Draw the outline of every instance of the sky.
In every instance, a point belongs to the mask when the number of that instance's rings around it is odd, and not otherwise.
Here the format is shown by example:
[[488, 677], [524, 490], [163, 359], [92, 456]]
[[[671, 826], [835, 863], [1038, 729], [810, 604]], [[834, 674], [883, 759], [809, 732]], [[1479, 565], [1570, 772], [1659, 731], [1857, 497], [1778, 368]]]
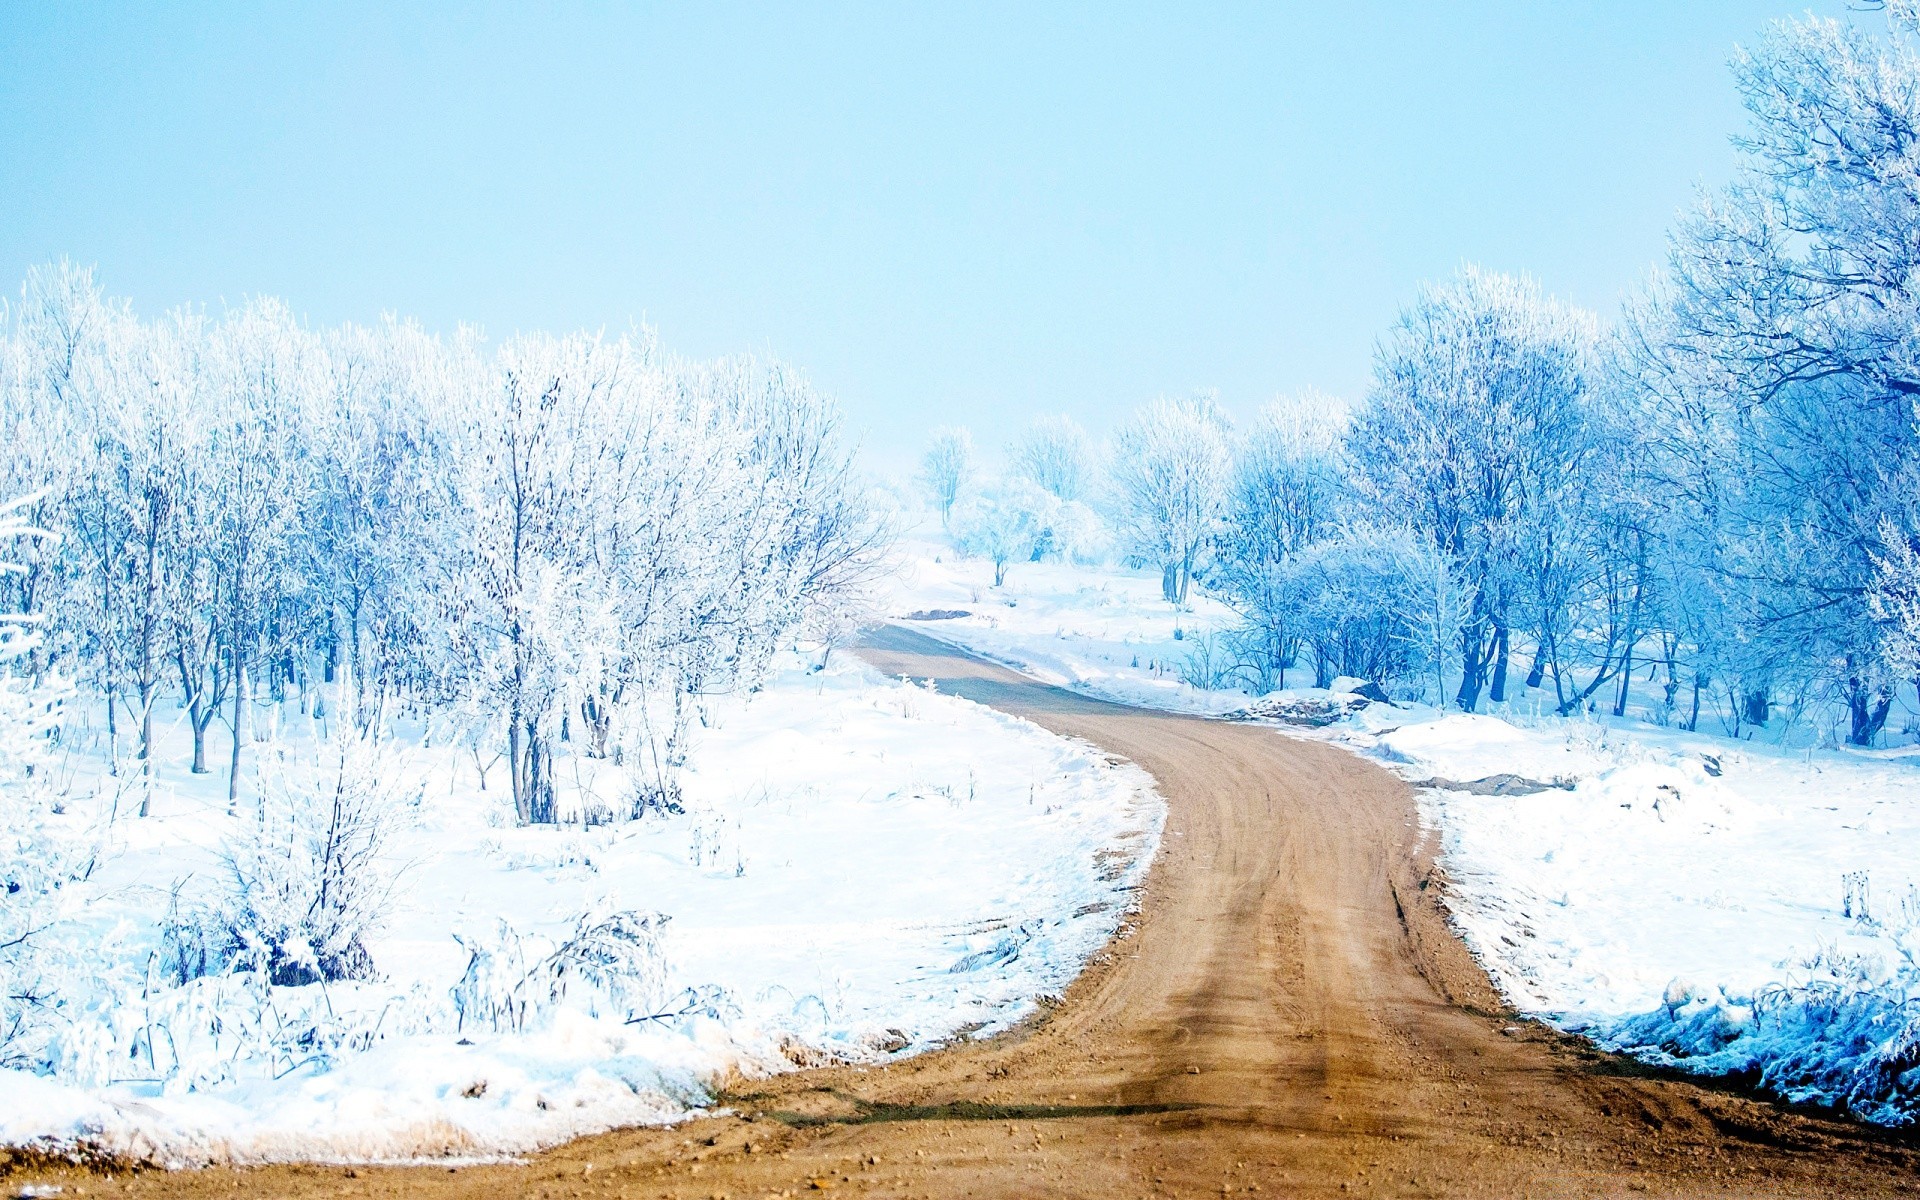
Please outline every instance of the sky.
[[669, 350], [701, 358], [745, 352], [792, 362], [839, 400], [878, 468], [909, 463], [932, 424], [963, 423], [994, 449], [1037, 414], [1065, 412], [1100, 433], [1152, 396], [1210, 388], [1239, 420], [1276, 395], [1309, 387], [1359, 397], [1375, 340], [1420, 284], [1469, 263], [1532, 274], [1552, 292], [1608, 313], [1659, 259], [1673, 214], [1730, 174], [1741, 117], [1727, 62], [1771, 20], [1805, 11], [1791, 2], [1141, 5], [550, 4], [513, 6], [40, 4], [0, 0], [0, 286], [10, 291], [30, 265], [65, 257], [96, 266], [103, 286], [144, 312], [278, 295], [315, 324], [408, 315], [437, 330], [472, 322], [498, 338], [520, 330], [653, 326]]

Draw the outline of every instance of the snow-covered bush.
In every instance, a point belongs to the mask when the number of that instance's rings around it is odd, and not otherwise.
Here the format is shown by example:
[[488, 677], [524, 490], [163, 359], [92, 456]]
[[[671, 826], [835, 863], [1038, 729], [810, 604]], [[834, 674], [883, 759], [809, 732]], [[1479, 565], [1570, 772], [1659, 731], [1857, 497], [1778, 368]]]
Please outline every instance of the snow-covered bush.
[[[65, 977], [71, 967], [56, 944], [58, 924], [67, 916], [73, 887], [87, 870], [86, 842], [62, 808], [62, 799], [52, 777], [52, 745], [59, 732], [64, 688], [52, 679], [36, 682], [26, 669], [28, 656], [41, 644], [40, 614], [0, 613], [0, 1066], [36, 1062], [56, 1028], [70, 1015], [71, 999]], [[32, 498], [0, 507], [0, 544], [10, 549], [27, 540], [43, 540], [50, 536], [30, 525], [23, 515]], [[0, 562], [0, 571], [17, 570]]]
[[1686, 1070], [1707, 1074], [1746, 1076], [1788, 1101], [1833, 1106], [1879, 1124], [1910, 1125], [1920, 1118], [1920, 975], [1911, 964], [1887, 976], [1876, 964], [1823, 954], [1806, 963], [1810, 978], [1772, 985], [1749, 996], [1727, 996], [1717, 989], [1670, 985], [1663, 1006], [1597, 1031], [1607, 1045]]
[[181, 982], [237, 970], [258, 972], [276, 987], [372, 978], [378, 974], [366, 944], [385, 920], [396, 872], [385, 853], [412, 800], [395, 784], [397, 762], [369, 738], [344, 737], [334, 745], [320, 747], [318, 763], [277, 763], [266, 773], [258, 799], [236, 818], [234, 830], [221, 845], [225, 876], [213, 898], [172, 918], [168, 932], [171, 971]]
[[470, 956], [467, 967], [451, 993], [460, 1028], [497, 1032], [520, 1032], [539, 1027], [560, 1006], [570, 1006], [591, 1016], [636, 1021], [659, 1015], [664, 1004], [668, 966], [661, 942], [668, 915], [626, 911], [580, 913], [569, 937], [555, 945], [534, 935], [524, 935], [503, 918], [492, 930], [464, 935], [459, 940]]
[[1318, 543], [1301, 552], [1294, 561], [1297, 607], [1296, 626], [1312, 653], [1316, 686], [1326, 687], [1339, 675], [1374, 681], [1387, 688], [1407, 679], [1424, 664], [1423, 648], [1416, 607], [1422, 581], [1407, 568], [1415, 553], [1409, 535], [1360, 529], [1336, 541]]

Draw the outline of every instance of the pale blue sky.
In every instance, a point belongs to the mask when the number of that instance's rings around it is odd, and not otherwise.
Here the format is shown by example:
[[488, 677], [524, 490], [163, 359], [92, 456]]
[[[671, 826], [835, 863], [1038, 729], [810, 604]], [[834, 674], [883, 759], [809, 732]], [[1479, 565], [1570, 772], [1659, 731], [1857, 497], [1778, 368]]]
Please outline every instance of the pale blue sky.
[[88, 6], [0, 0], [0, 276], [10, 291], [29, 264], [65, 255], [98, 266], [105, 285], [145, 310], [277, 293], [316, 323], [407, 313], [438, 329], [471, 320], [491, 332], [652, 322], [672, 349], [700, 356], [748, 350], [790, 359], [840, 398], [881, 462], [916, 448], [928, 424], [964, 420], [990, 445], [1035, 413], [1064, 410], [1096, 429], [1151, 395], [1214, 386], [1234, 413], [1301, 385], [1358, 393], [1374, 339], [1418, 283], [1467, 261], [1534, 273], [1552, 290], [1608, 311], [1661, 253], [1664, 227], [1697, 185], [1726, 177], [1739, 113], [1726, 65], [1735, 44], [1805, 5], [1780, 2], [1002, 6], [552, 5], [390, 13], [381, 6]]

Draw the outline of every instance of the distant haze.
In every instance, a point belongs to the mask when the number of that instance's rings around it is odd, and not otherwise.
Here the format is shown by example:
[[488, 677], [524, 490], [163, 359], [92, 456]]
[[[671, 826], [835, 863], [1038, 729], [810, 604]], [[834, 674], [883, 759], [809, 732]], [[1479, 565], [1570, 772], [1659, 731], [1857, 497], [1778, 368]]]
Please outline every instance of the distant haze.
[[1364, 386], [1372, 341], [1419, 282], [1468, 261], [1535, 274], [1552, 291], [1607, 312], [1661, 253], [1665, 226], [1696, 185], [1725, 178], [1740, 114], [1725, 65], [1736, 44], [1797, 5], [1720, 3], [1243, 6], [1047, 6], [587, 6], [534, 15], [504, 7], [473, 17], [210, 4], [187, 11], [15, 4], [0, 14], [0, 278], [10, 292], [30, 264], [64, 256], [98, 266], [104, 287], [146, 310], [277, 293], [313, 321], [368, 320], [393, 310], [442, 330], [470, 320], [497, 336], [527, 328], [656, 326], [668, 348], [699, 356], [748, 351], [792, 360], [842, 401], [877, 467], [905, 465], [932, 423], [971, 423], [988, 449], [1036, 412], [1069, 412], [1097, 433], [1142, 399], [1209, 386], [1240, 417], [1274, 393], [1306, 386], [1352, 395]]

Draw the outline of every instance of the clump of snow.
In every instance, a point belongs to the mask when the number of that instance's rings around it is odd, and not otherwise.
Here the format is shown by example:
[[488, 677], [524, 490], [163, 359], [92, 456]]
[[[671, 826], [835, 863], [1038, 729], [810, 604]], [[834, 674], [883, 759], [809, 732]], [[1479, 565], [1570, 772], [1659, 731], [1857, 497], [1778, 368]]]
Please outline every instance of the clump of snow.
[[[356, 1160], [511, 1154], [616, 1125], [677, 1120], [708, 1105], [726, 1081], [832, 1061], [869, 1061], [1008, 1026], [1060, 991], [1120, 924], [1157, 842], [1164, 809], [1143, 772], [1026, 723], [911, 683], [886, 680], [844, 657], [822, 672], [792, 665], [751, 702], [715, 704], [684, 778], [684, 813], [604, 825], [516, 827], [500, 769], [486, 779], [468, 747], [405, 723], [391, 749], [391, 793], [403, 797], [382, 853], [394, 879], [390, 911], [363, 939], [374, 969], [365, 979], [276, 987], [263, 971], [170, 976], [168, 925], [229, 875], [234, 834], [256, 815], [245, 799], [229, 814], [224, 776], [187, 774], [183, 727], [164, 731], [150, 817], [132, 817], [131, 780], [107, 781], [69, 814], [76, 826], [107, 831], [101, 858], [56, 934], [93, 989], [72, 1006], [50, 1051], [56, 1070], [0, 1069], [0, 1142], [79, 1141], [162, 1161]], [[323, 730], [292, 706], [271, 716], [290, 758], [319, 749]]]

